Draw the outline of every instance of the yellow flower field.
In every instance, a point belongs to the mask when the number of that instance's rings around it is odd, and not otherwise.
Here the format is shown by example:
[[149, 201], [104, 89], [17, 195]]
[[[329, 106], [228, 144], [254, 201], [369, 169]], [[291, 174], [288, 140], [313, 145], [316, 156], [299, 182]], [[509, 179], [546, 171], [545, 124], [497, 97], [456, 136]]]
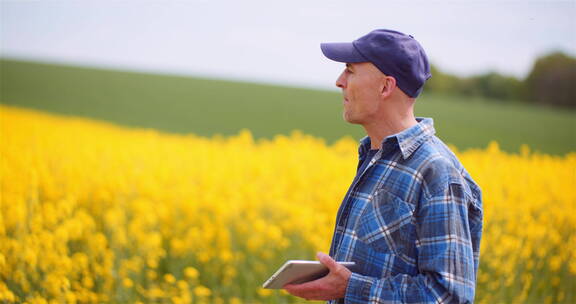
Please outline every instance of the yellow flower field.
[[[282, 292], [263, 290], [260, 285], [285, 259], [313, 259], [316, 251], [328, 251], [337, 209], [354, 175], [358, 143], [348, 137], [328, 146], [320, 139], [298, 133], [255, 142], [247, 130], [236, 136], [207, 138], [159, 133], [154, 130], [121, 128], [110, 124], [78, 118], [58, 116], [0, 105], [0, 302], [54, 303], [95, 302], [230, 303], [288, 303], [298, 301]], [[561, 157], [533, 153], [525, 146], [520, 154], [506, 154], [494, 143], [485, 149], [457, 152], [459, 157], [483, 190], [485, 218], [476, 300], [480, 303], [570, 303], [576, 301], [576, 152]]]

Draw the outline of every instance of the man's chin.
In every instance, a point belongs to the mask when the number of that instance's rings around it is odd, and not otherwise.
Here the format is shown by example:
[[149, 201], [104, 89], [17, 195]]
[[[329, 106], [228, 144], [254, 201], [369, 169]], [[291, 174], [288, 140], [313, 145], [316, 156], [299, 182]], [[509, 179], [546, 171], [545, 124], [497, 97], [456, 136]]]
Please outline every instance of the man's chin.
[[348, 116], [346, 112], [344, 112], [343, 115], [342, 114], [344, 120], [349, 123], [354, 124], [359, 124], [361, 123], [349, 115]]

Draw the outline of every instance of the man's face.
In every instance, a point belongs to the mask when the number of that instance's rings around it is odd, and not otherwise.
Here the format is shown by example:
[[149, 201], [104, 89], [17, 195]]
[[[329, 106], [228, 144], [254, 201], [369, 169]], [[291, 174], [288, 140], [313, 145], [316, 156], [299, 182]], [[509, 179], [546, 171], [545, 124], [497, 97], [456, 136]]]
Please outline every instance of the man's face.
[[376, 118], [380, 103], [380, 94], [382, 86], [382, 81], [385, 76], [371, 63], [367, 62], [361, 63], [347, 63], [345, 69], [336, 81], [336, 86], [341, 88], [344, 99], [343, 117], [347, 122], [357, 124], [365, 124]]

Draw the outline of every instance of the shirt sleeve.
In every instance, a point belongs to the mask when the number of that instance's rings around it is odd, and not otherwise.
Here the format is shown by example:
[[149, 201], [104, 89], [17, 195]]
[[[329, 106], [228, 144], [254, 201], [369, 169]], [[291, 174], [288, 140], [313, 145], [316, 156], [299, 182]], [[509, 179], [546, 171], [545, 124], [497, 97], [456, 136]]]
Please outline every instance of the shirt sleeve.
[[461, 185], [457, 184], [448, 184], [444, 189], [424, 200], [415, 213], [417, 237], [416, 242], [417, 255], [418, 275], [399, 274], [391, 277], [376, 278], [353, 273], [349, 280], [344, 300], [345, 303], [472, 303], [474, 299], [476, 279], [476, 272], [469, 217], [478, 216], [481, 211], [465, 194]]

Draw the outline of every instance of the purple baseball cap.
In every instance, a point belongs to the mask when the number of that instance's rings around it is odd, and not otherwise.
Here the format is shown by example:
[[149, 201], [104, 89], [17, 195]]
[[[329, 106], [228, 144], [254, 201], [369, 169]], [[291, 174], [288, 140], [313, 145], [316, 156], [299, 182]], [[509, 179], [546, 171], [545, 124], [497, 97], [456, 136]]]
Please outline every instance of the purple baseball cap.
[[349, 63], [370, 62], [376, 66], [380, 71], [386, 75], [392, 76], [396, 79], [397, 85], [401, 90], [409, 96], [415, 98], [420, 94], [427, 79], [431, 78], [430, 66], [426, 55], [422, 47], [411, 35], [407, 35], [397, 31], [382, 29], [377, 29], [357, 39], [350, 43], [321, 43], [321, 49], [324, 55], [328, 58], [335, 61]]

